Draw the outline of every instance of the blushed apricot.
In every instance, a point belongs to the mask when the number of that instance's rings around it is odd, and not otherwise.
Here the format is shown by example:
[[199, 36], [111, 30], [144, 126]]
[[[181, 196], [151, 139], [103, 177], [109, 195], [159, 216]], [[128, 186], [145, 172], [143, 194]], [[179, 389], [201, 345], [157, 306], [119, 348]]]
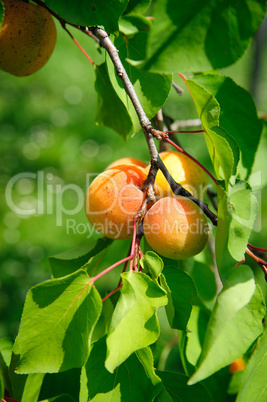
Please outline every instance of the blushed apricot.
[[[171, 175], [176, 182], [180, 184], [194, 196], [199, 199], [203, 200], [207, 185], [207, 181], [205, 172], [198, 166], [195, 162], [185, 155], [179, 152], [171, 151], [166, 151], [159, 154], [163, 162]], [[156, 180], [155, 180], [157, 187], [157, 195], [161, 198], [173, 195], [173, 193], [166, 179], [160, 169], [157, 173]]]
[[143, 181], [146, 179], [146, 172], [141, 166], [123, 164], [106, 170], [95, 178], [89, 187], [87, 192], [85, 204], [85, 210], [88, 220], [99, 232], [108, 237], [114, 239], [124, 239], [131, 238], [133, 233], [133, 219], [142, 205], [145, 196], [142, 190]]
[[56, 41], [56, 28], [52, 17], [48, 11], [43, 7], [33, 3], [27, 3], [20, 0], [5, 0], [4, 5], [5, 9], [3, 22], [0, 29], [0, 69], [19, 77], [26, 76], [32, 74], [41, 68], [49, 59], [54, 49]]
[[148, 165], [144, 162], [138, 159], [130, 157], [126, 157], [117, 160], [110, 164], [106, 169], [109, 169], [119, 165], [126, 164], [131, 164], [143, 167], [144, 168]]
[[173, 259], [185, 259], [193, 256], [201, 252], [204, 248], [208, 240], [208, 226], [205, 214], [195, 203], [187, 198], [181, 196], [173, 197], [160, 198], [148, 211], [145, 216], [143, 224], [144, 235], [149, 245], [158, 253], [165, 257]]

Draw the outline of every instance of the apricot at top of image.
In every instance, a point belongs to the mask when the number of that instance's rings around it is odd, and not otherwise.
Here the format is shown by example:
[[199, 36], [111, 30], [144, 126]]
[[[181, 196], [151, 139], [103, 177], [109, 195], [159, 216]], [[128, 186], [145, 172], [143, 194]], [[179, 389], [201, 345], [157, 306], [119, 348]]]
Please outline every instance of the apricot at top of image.
[[46, 64], [54, 49], [57, 35], [54, 20], [48, 11], [43, 7], [32, 3], [28, 3], [18, 0], [4, 0], [4, 18], [0, 30], [0, 69], [18, 77], [27, 76], [33, 74]]
[[[173, 151], [164, 151], [159, 154], [163, 162], [170, 174], [176, 182], [180, 184], [194, 196], [199, 199], [203, 200], [204, 195], [207, 187], [207, 180], [205, 172], [191, 159], [187, 156], [179, 152]], [[159, 170], [156, 176], [156, 186], [155, 188], [159, 194], [157, 194], [160, 198], [168, 196], [173, 195], [172, 191], [169, 184], [161, 171]]]
[[140, 166], [129, 164], [123, 164], [106, 170], [97, 176], [90, 185], [87, 192], [85, 203], [85, 212], [90, 223], [94, 226], [97, 231], [110, 238], [115, 239], [131, 239], [133, 232], [133, 219], [142, 205], [145, 196], [142, 190], [143, 183], [146, 178], [146, 171]]
[[198, 254], [203, 250], [207, 243], [208, 239], [208, 226], [205, 214], [194, 202], [187, 198], [181, 196], [160, 198], [148, 211], [145, 216], [143, 224], [144, 235], [148, 243], [153, 250], [163, 256], [171, 259], [175, 259], [179, 260], [188, 258]]

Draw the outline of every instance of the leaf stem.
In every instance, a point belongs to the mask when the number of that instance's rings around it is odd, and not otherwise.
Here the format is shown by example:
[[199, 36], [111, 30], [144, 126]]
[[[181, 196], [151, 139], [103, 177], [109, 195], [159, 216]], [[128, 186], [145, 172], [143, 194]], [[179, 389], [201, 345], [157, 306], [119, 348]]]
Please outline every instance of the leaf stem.
[[119, 285], [105, 296], [102, 300], [102, 302], [103, 302], [111, 296], [121, 288], [122, 288], [123, 285], [121, 284]]
[[265, 248], [254, 246], [249, 243], [248, 242], [248, 246], [253, 249], [258, 251], [267, 252], [267, 249]]
[[90, 283], [94, 282], [101, 277], [111, 270], [127, 261], [132, 260], [134, 257], [134, 255], [129, 255], [131, 256], [126, 257], [123, 259], [119, 261], [107, 268], [103, 271], [91, 279]]
[[264, 260], [258, 257], [247, 247], [246, 249], [246, 253], [255, 261], [256, 261], [263, 271], [265, 275], [265, 279], [267, 283], [267, 262]]
[[62, 24], [63, 29], [66, 31], [76, 45], [81, 51], [93, 66], [95, 65], [94, 61], [91, 58], [80, 44], [74, 37], [71, 33], [66, 27], [65, 24]]
[[[134, 217], [133, 220], [133, 234], [131, 248], [131, 255], [133, 255], [135, 256], [134, 258], [136, 258], [136, 232], [137, 233], [136, 229], [137, 217]], [[134, 270], [133, 269], [133, 259], [130, 262], [130, 271]]]

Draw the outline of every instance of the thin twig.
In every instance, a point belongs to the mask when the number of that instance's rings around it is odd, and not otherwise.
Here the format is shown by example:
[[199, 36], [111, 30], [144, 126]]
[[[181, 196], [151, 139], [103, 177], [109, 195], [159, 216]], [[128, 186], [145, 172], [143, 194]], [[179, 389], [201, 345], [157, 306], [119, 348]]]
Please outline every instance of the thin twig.
[[183, 88], [182, 88], [173, 81], [172, 84], [173, 87], [180, 96], [182, 95], [184, 91]]

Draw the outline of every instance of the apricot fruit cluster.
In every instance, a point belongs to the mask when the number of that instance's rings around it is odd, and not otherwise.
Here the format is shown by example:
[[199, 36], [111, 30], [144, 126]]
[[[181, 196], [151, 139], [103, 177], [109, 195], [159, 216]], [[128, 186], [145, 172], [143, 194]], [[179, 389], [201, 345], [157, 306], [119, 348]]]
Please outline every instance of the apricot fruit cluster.
[[0, 69], [13, 75], [19, 77], [31, 75], [44, 66], [50, 57], [54, 49], [57, 35], [54, 20], [48, 11], [43, 7], [36, 4], [19, 0], [4, 0], [4, 18], [0, 30]]
[[[88, 220], [101, 234], [113, 239], [131, 239], [133, 234], [133, 220], [145, 201], [144, 182], [147, 177], [149, 167], [139, 160], [134, 158], [122, 158], [109, 165], [106, 170], [97, 176], [90, 185], [86, 194], [85, 209]], [[158, 199], [153, 206], [149, 205], [143, 220], [143, 230], [146, 241], [154, 251], [165, 257], [178, 260], [191, 257], [201, 252], [208, 241], [208, 225], [205, 215], [198, 205], [188, 198], [174, 195], [171, 190], [167, 181], [161, 177], [161, 172], [158, 172], [156, 178], [156, 194]], [[177, 152], [165, 152], [160, 154], [166, 166], [176, 181], [181, 184], [195, 195], [202, 195], [206, 186], [206, 178], [199, 167], [187, 157]]]

